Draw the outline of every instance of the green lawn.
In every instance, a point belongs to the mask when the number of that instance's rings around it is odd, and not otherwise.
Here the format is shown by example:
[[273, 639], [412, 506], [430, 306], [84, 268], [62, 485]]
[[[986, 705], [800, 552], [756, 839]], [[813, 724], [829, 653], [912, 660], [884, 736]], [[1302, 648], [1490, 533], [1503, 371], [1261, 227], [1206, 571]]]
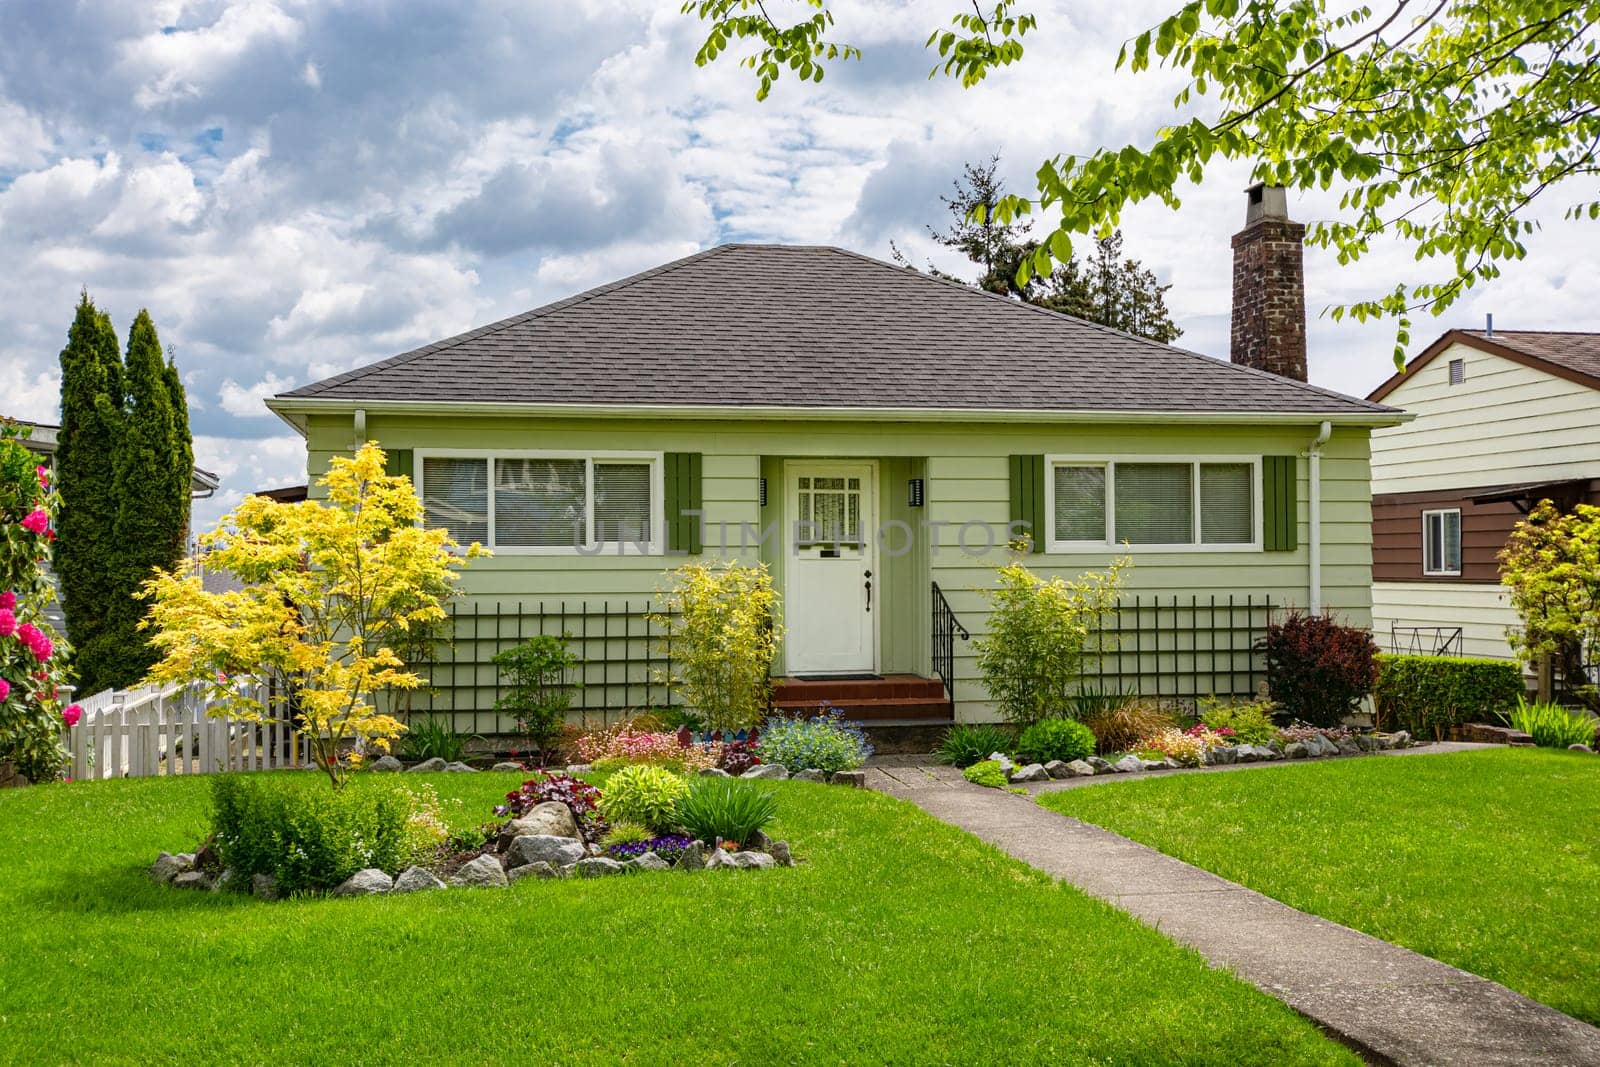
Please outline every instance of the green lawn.
[[[145, 871], [159, 849], [192, 845], [206, 826], [207, 782], [175, 778], [52, 786], [0, 792], [0, 1058], [12, 1062], [777, 1062], [1357, 1063], [1292, 1011], [1131, 920], [891, 798], [834, 787], [783, 783], [781, 827], [804, 862], [795, 870], [645, 875], [594, 881], [522, 881], [509, 889], [277, 903], [152, 886]], [[464, 799], [457, 821], [479, 822], [515, 775], [430, 775], [443, 797]], [[327, 786], [303, 773], [307, 789]]]
[[1600, 762], [1600, 758], [1565, 751], [1498, 749], [1454, 754], [1344, 760], [1100, 785], [1044, 795], [1040, 801], [1055, 810], [1100, 825], [1290, 904], [1479, 974], [1586, 1021], [1600, 1024]]

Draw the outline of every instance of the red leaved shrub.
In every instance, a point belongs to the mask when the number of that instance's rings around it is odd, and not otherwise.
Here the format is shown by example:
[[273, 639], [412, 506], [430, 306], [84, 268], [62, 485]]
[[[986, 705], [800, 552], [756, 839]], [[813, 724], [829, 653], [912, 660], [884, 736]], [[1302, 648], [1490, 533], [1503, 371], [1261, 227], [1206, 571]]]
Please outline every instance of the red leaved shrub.
[[1339, 725], [1345, 715], [1355, 710], [1376, 684], [1379, 650], [1367, 630], [1340, 624], [1330, 617], [1291, 610], [1281, 620], [1271, 623], [1258, 646], [1266, 653], [1269, 695], [1282, 710], [1295, 719], [1317, 726], [1331, 727]]

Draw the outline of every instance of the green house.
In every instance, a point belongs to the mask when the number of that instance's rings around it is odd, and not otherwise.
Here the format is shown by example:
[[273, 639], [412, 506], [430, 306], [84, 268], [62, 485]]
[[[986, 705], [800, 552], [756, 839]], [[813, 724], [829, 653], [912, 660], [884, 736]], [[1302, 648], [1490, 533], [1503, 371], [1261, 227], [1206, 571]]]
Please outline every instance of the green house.
[[1249, 646], [1271, 610], [1299, 605], [1368, 625], [1371, 599], [1369, 434], [1401, 419], [1393, 409], [1117, 332], [835, 248], [728, 244], [272, 398], [268, 405], [305, 436], [313, 481], [335, 456], [375, 439], [418, 487], [430, 522], [494, 551], [464, 572], [452, 646], [440, 649], [427, 702], [455, 713], [462, 728], [495, 731], [493, 652], [537, 632], [568, 633], [585, 661], [580, 705], [593, 714], [663, 703], [664, 639], [642, 621], [669, 568], [689, 558], [765, 561], [783, 598], [778, 703], [799, 708], [826, 700], [870, 721], [910, 724], [991, 718], [971, 643], [985, 631], [986, 589], [1019, 532], [1033, 539], [1027, 560], [1042, 573], [1071, 575], [1131, 556], [1126, 604], [1102, 637], [1108, 648], [1085, 685], [1180, 698], [1254, 690], [1262, 675]]

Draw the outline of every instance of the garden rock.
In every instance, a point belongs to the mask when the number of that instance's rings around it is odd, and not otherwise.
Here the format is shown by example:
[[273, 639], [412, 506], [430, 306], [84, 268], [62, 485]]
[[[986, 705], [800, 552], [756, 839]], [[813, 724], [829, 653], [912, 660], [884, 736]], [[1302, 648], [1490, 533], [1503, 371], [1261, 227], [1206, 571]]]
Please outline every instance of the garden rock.
[[700, 769], [698, 773], [700, 776], [709, 777], [732, 778], [733, 776], [728, 772], [720, 768], [709, 767]]
[[1258, 761], [1259, 757], [1254, 746], [1247, 744], [1241, 744], [1233, 748], [1234, 757], [1236, 763], [1249, 763]]
[[670, 869], [670, 865], [653, 851], [648, 851], [628, 862], [627, 866], [636, 871], [664, 871]]
[[1580, 743], [1576, 743], [1568, 746], [1569, 751], [1588, 753], [1592, 754], [1595, 750], [1587, 744]]
[[493, 855], [485, 854], [476, 857], [459, 868], [449, 881], [451, 885], [472, 888], [502, 887], [508, 884], [508, 878], [499, 861]]
[[163, 851], [159, 855], [150, 871], [152, 879], [158, 884], [166, 884], [172, 882], [178, 874], [193, 870], [194, 860], [193, 854], [183, 854], [173, 855]]
[[251, 893], [258, 899], [269, 901], [277, 900], [279, 896], [277, 882], [274, 876], [268, 874], [258, 873], [251, 876]]
[[439, 757], [433, 757], [409, 768], [407, 773], [433, 773], [445, 770], [447, 765], [445, 760]]
[[367, 868], [356, 872], [334, 889], [332, 895], [336, 897], [360, 896], [387, 893], [393, 889], [394, 881], [386, 872], [376, 868]]
[[793, 780], [798, 781], [816, 782], [821, 783], [826, 781], [826, 775], [822, 770], [815, 768], [808, 768], [799, 772], [793, 776]]
[[597, 878], [626, 873], [626, 869], [619, 861], [605, 857], [589, 857], [575, 863], [574, 872], [577, 876], [585, 878]]
[[1065, 762], [1060, 760], [1051, 760], [1042, 765], [1046, 773], [1051, 779], [1063, 779], [1073, 777]]
[[773, 842], [769, 852], [779, 867], [793, 868], [794, 862], [789, 845], [786, 841]]
[[221, 892], [236, 888], [241, 883], [237, 870], [233, 868], [225, 868], [215, 879], [211, 887], [213, 892]]
[[1285, 749], [1284, 754], [1287, 759], [1304, 759], [1314, 754], [1320, 754], [1320, 750], [1316, 753], [1312, 753], [1308, 747], [1308, 743], [1292, 742]]
[[558, 867], [568, 866], [586, 858], [587, 852], [582, 842], [572, 837], [543, 834], [516, 836], [505, 851], [505, 867], [514, 868], [537, 862], [545, 862]]
[[586, 763], [569, 764], [565, 769], [565, 773], [570, 776], [577, 776], [590, 773], [592, 769], [591, 765]]
[[1066, 769], [1069, 777], [1092, 776], [1096, 773], [1095, 767], [1085, 760], [1079, 759], [1066, 763]]
[[554, 866], [547, 862], [540, 861], [507, 870], [508, 881], [513, 883], [523, 878], [532, 877], [543, 879], [557, 879], [563, 876], [561, 868]]
[[476, 769], [463, 762], [457, 761], [446, 764], [443, 770], [450, 773], [475, 773]]
[[780, 764], [763, 764], [751, 768], [738, 776], [745, 779], [760, 780], [786, 780], [790, 776], [787, 768]]
[[1402, 730], [1392, 736], [1394, 748], [1403, 748], [1410, 747], [1412, 743], [1412, 736], [1406, 731]]
[[684, 870], [700, 870], [706, 866], [707, 852], [707, 846], [702, 842], [694, 840], [680, 855], [676, 864], [677, 869]]
[[401, 772], [404, 768], [403, 764], [394, 756], [385, 754], [371, 763], [368, 769], [374, 772], [385, 773]]
[[710, 853], [704, 865], [705, 869], [710, 870], [727, 868], [731, 869], [737, 867], [731, 856], [725, 849], [715, 848]]
[[1085, 762], [1090, 765], [1094, 774], [1102, 774], [1115, 773], [1114, 769], [1110, 762], [1099, 756], [1090, 756]]
[[1127, 755], [1112, 765], [1114, 771], [1118, 773], [1129, 773], [1143, 770], [1143, 761], [1135, 755]]
[[183, 889], [210, 889], [211, 879], [205, 872], [197, 870], [188, 870], [177, 873], [169, 882], [173, 887]]
[[1042, 765], [1033, 763], [1014, 771], [1010, 776], [1010, 780], [1016, 782], [1036, 782], [1048, 780], [1050, 776]]
[[446, 888], [446, 884], [430, 871], [419, 866], [411, 866], [401, 872], [394, 882], [392, 891], [396, 893], [409, 893], [442, 889]]
[[1354, 755], [1358, 754], [1362, 751], [1359, 745], [1353, 740], [1342, 740], [1336, 743], [1336, 749], [1339, 754], [1348, 755]]
[[1167, 769], [1177, 766], [1175, 762], [1165, 758], [1158, 760], [1149, 760], [1140, 758], [1140, 769], [1146, 771]]
[[865, 772], [858, 770], [852, 771], [841, 771], [835, 772], [829, 777], [829, 782], [834, 785], [841, 785], [856, 788], [865, 788]]
[[1015, 766], [1010, 758], [1003, 753], [997, 752], [993, 752], [988, 756], [988, 760], [998, 763], [1005, 774], [1009, 775]]
[[1230, 765], [1236, 762], [1238, 758], [1236, 746], [1220, 746], [1208, 751], [1212, 763], [1216, 765]]
[[522, 764], [508, 761], [498, 762], [492, 766], [491, 770], [495, 772], [523, 772], [525, 769]]
[[768, 853], [752, 851], [740, 851], [732, 854], [730, 858], [735, 867], [743, 869], [768, 869], [777, 866], [775, 858]]
[[545, 801], [509, 823], [499, 835], [499, 846], [503, 852], [517, 837], [542, 835], [573, 839], [580, 837], [578, 827], [569, 807], [560, 801]]
[[764, 831], [756, 830], [745, 843], [748, 850], [769, 851], [772, 845], [772, 840]]

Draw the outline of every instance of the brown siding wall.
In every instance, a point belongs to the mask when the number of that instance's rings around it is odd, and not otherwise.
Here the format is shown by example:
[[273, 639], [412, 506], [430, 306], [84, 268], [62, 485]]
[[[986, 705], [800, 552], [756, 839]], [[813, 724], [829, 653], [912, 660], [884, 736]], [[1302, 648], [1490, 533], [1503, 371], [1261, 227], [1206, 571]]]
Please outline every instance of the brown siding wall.
[[[1373, 504], [1373, 580], [1388, 581], [1497, 584], [1500, 580], [1498, 554], [1523, 513], [1512, 503], [1473, 504], [1471, 497], [1494, 492], [1494, 487], [1374, 495]], [[1424, 575], [1422, 512], [1458, 508], [1462, 515], [1462, 574], [1458, 576]], [[1600, 504], [1600, 479], [1590, 483], [1587, 502]]]

